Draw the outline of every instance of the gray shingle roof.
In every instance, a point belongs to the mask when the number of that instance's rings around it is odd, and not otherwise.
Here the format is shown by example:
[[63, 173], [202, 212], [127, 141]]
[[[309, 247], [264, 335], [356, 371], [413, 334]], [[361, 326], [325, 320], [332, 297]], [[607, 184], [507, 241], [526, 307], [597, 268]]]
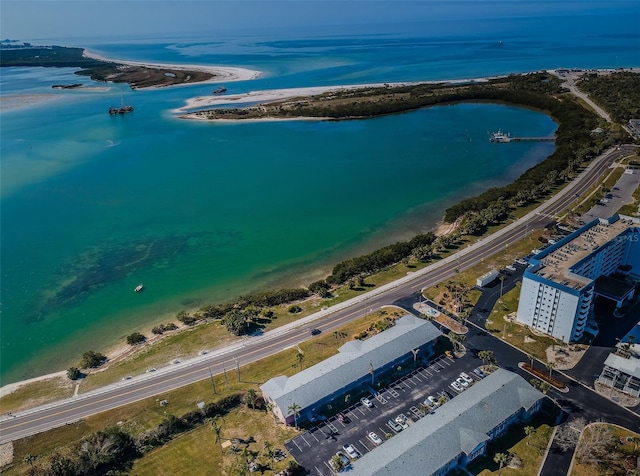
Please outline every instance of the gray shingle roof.
[[290, 377], [280, 376], [271, 379], [260, 386], [261, 390], [275, 402], [285, 415], [291, 413], [286, 410], [294, 402], [304, 409], [339, 390], [348, 386], [360, 378], [368, 374], [372, 365], [374, 370], [396, 360], [412, 350], [422, 346], [440, 336], [440, 331], [431, 323], [408, 314], [396, 320], [394, 326], [364, 341], [353, 340], [340, 347], [339, 353], [313, 366]]
[[402, 432], [388, 440], [353, 464], [352, 476], [413, 475], [426, 475], [433, 474], [462, 453], [468, 454], [484, 441], [489, 439], [487, 433], [522, 408], [529, 409], [544, 396], [518, 375], [503, 369], [498, 369], [429, 415], [421, 419]]

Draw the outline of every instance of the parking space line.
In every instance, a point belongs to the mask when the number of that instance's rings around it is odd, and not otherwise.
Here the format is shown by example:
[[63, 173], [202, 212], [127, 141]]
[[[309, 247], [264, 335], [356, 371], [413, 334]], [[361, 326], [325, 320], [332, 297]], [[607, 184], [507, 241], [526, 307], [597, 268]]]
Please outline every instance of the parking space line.
[[303, 451], [301, 447], [297, 444], [296, 439], [294, 439], [290, 441], [298, 448], [298, 450], [302, 452]]
[[412, 375], [412, 378], [414, 378], [418, 380], [419, 382], [423, 382], [422, 381], [418, 376], [418, 373], [416, 372], [415, 371]]
[[308, 445], [306, 446], [312, 447], [313, 445], [309, 443], [306, 439], [305, 437], [304, 439], [304, 434], [303, 434], [299, 436], [301, 437], [300, 438]]
[[380, 403], [385, 404], [387, 403], [387, 400], [382, 397], [383, 396], [379, 394], [375, 397]]
[[389, 392], [392, 396], [397, 398], [398, 396], [399, 398], [399, 393], [396, 391], [390, 388], [389, 387]]
[[338, 432], [338, 430], [333, 424], [329, 423], [327, 423], [327, 425], [329, 428], [331, 430], [336, 433]]
[[427, 368], [424, 368], [420, 370], [424, 377], [424, 374], [427, 374], [427, 376], [426, 378], [433, 376], [433, 374], [431, 374]]

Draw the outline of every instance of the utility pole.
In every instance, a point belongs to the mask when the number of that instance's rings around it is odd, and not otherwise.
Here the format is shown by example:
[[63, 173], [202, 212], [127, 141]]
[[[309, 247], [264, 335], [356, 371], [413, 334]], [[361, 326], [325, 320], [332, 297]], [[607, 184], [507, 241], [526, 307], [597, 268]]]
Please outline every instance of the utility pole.
[[214, 378], [212, 374], [211, 368], [209, 366], [209, 371], [214, 395], [216, 395], [217, 394], [215, 384]]

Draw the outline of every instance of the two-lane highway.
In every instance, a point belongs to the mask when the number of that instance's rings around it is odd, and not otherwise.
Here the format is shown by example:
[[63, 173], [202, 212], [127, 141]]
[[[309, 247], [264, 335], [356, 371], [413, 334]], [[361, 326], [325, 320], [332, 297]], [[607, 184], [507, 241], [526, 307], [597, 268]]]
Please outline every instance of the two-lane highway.
[[277, 353], [310, 338], [309, 331], [312, 327], [327, 331], [337, 328], [350, 321], [362, 316], [371, 309], [375, 309], [417, 292], [422, 288], [434, 285], [454, 275], [456, 269], [463, 270], [503, 250], [509, 245], [521, 239], [529, 231], [549, 223], [553, 216], [575, 203], [576, 195], [582, 195], [612, 163], [628, 153], [630, 148], [624, 147], [617, 150], [612, 150], [593, 160], [589, 167], [560, 192], [528, 215], [493, 234], [441, 261], [392, 283], [373, 290], [359, 297], [258, 336], [246, 338], [239, 342], [204, 356], [72, 398], [10, 416], [4, 416], [0, 422], [0, 444], [70, 423], [94, 414], [157, 395], [210, 377], [210, 371], [215, 375], [223, 373], [223, 368], [234, 373], [236, 365], [243, 365]]

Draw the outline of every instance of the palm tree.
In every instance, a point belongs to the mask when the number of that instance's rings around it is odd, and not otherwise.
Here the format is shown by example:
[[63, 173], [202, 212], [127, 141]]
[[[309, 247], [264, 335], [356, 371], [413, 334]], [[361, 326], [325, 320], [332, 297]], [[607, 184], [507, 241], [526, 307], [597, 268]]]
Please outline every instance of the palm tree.
[[552, 372], [556, 365], [555, 363], [550, 361], [551, 362], [547, 362], [546, 367], [549, 371], [549, 375], [550, 377], [552, 376]]
[[535, 428], [532, 426], [525, 426], [524, 430], [527, 437], [527, 445], [531, 444], [530, 443], [530, 438], [535, 432]]
[[220, 448], [220, 449], [221, 454], [223, 450], [222, 445], [221, 432], [222, 426], [218, 425], [217, 420], [213, 419], [211, 419], [211, 426], [216, 438], [216, 443], [218, 443]]
[[507, 454], [503, 453], [496, 453], [494, 457], [494, 462], [495, 462], [499, 464], [499, 473], [498, 473], [500, 476], [503, 467], [508, 461], [509, 459]]
[[303, 364], [304, 358], [304, 352], [298, 349], [297, 356], [296, 356], [298, 363], [298, 364], [302, 370], [304, 368]]
[[466, 338], [464, 335], [455, 333], [456, 332], [451, 331], [447, 334], [453, 346], [456, 351], [459, 351], [465, 347], [461, 344]]
[[533, 370], [534, 367], [534, 358], [535, 358], [533, 354], [531, 353], [527, 353], [527, 357], [530, 361], [530, 365]]
[[272, 471], [273, 471], [273, 466], [275, 455], [275, 450], [273, 446], [269, 441], [265, 441], [264, 446], [264, 452], [265, 456], [269, 459], [269, 466]]
[[246, 392], [245, 396], [245, 400], [247, 404], [247, 406], [253, 409], [255, 408], [255, 404], [257, 399], [257, 395], [255, 390], [251, 388]]
[[493, 351], [484, 350], [478, 352], [478, 357], [482, 360], [483, 364], [483, 366], [485, 366], [487, 361], [488, 361], [491, 354], [493, 354]]
[[299, 417], [299, 412], [301, 408], [297, 403], [293, 402], [287, 409], [290, 413], [291, 414], [292, 413], [294, 417], [294, 425], [296, 429], [298, 429], [297, 420], [298, 415]]

